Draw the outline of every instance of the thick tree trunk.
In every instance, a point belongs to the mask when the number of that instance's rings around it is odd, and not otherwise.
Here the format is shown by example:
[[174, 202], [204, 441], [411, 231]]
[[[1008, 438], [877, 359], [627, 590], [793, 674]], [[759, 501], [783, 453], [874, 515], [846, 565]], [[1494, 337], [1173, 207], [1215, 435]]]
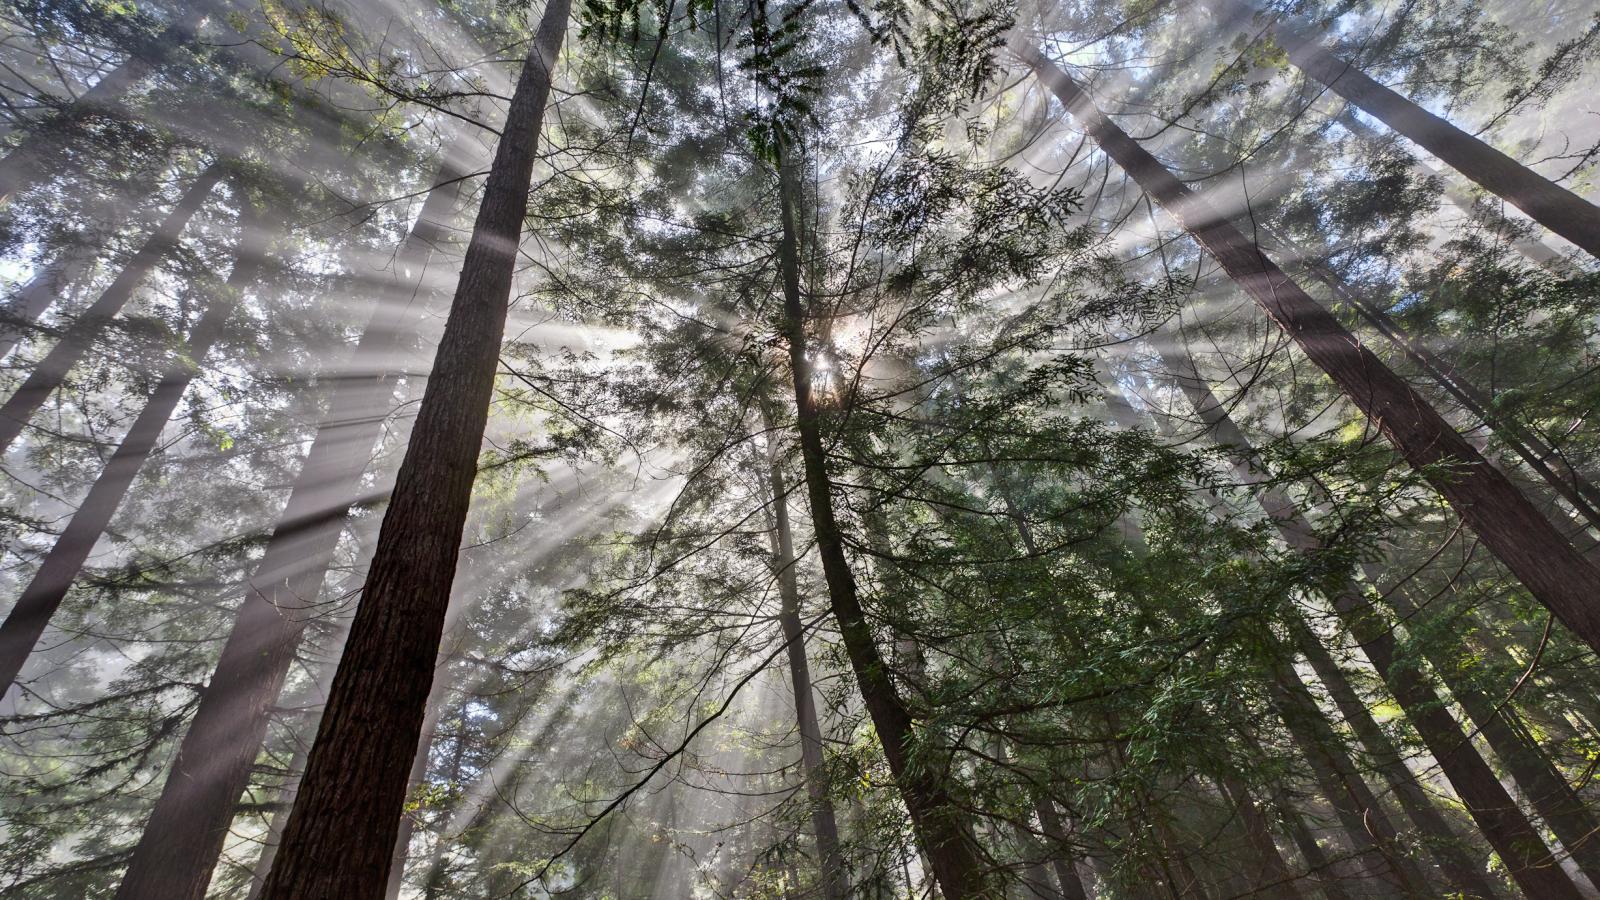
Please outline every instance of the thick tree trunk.
[[492, 395], [538, 140], [557, 56], [567, 30], [571, 0], [550, 0], [515, 91], [487, 183], [446, 327], [381, 532], [367, 583], [274, 868], [262, 893], [267, 900], [320, 896], [375, 900], [384, 894], [410, 767], [425, 712]]
[[[1576, 900], [1580, 896], [1574, 884], [1555, 863], [1549, 849], [1439, 699], [1435, 691], [1415, 668], [1395, 664], [1396, 644], [1386, 624], [1374, 615], [1354, 583], [1331, 596], [1333, 606], [1384, 680], [1490, 844], [1498, 852], [1513, 878], [1529, 896]], [[1211, 428], [1213, 439], [1230, 450], [1240, 481], [1257, 485], [1267, 478], [1255, 468], [1255, 450], [1204, 382], [1187, 354], [1158, 347], [1165, 368], [1176, 380], [1200, 418]], [[1285, 543], [1296, 552], [1312, 555], [1322, 550], [1314, 531], [1288, 495], [1268, 484], [1257, 497]]]
[[1170, 211], [1230, 275], [1377, 426], [1414, 468], [1427, 473], [1428, 479], [1491, 550], [1545, 606], [1586, 643], [1600, 652], [1600, 603], [1595, 602], [1594, 585], [1600, 582], [1600, 570], [1587, 562], [1552, 524], [1418, 394], [1262, 253], [1260, 247], [1193, 192], [1101, 112], [1073, 79], [1033, 48], [1017, 50], [1102, 149], [1162, 206]]
[[[411, 769], [408, 775], [406, 792], [408, 796], [426, 779], [438, 725], [445, 706], [444, 681], [436, 678], [429, 699]], [[393, 850], [393, 861], [390, 868], [385, 891], [385, 900], [397, 900], [404, 883], [404, 878], [411, 840], [415, 833], [417, 822], [414, 815], [401, 815]]]
[[[801, 761], [818, 850], [819, 880], [824, 900], [842, 900], [849, 892], [848, 873], [840, 846], [838, 825], [824, 773], [824, 744], [814, 699], [812, 682], [806, 651], [796, 568], [798, 564], [788, 512], [788, 490], [779, 457], [770, 450], [766, 478], [772, 509], [769, 536], [780, 596], [779, 622], [785, 639], [801, 746]], [[770, 419], [763, 415], [768, 431], [772, 431]]]
[[89, 268], [99, 251], [98, 242], [84, 237], [74, 241], [47, 264], [14, 296], [4, 313], [0, 333], [0, 359], [5, 358], [33, 329], [38, 321], [61, 294], [78, 281]]
[[205, 895], [238, 800], [247, 786], [280, 691], [300, 645], [370, 456], [381, 435], [394, 389], [393, 359], [416, 329], [412, 293], [433, 249], [442, 240], [459, 192], [456, 168], [447, 161], [398, 255], [399, 282], [383, 292], [352, 356], [349, 375], [335, 382], [332, 397], [281, 516], [246, 591], [235, 621], [116, 897], [120, 900], [201, 900]]
[[946, 900], [960, 900], [985, 896], [985, 877], [971, 836], [952, 799], [938, 779], [938, 767], [911, 763], [916, 739], [911, 713], [893, 682], [871, 632], [844, 549], [842, 533], [834, 515], [831, 480], [828, 474], [805, 332], [805, 311], [800, 292], [797, 212], [799, 185], [794, 161], [786, 156], [779, 167], [783, 230], [779, 253], [784, 295], [784, 327], [796, 400], [798, 431], [813, 529], [835, 618], [857, 682], [931, 870]]
[[70, 370], [88, 351], [95, 340], [132, 297], [135, 289], [164, 257], [176, 247], [181, 232], [228, 170], [222, 163], [213, 163], [200, 174], [154, 232], [97, 300], [68, 327], [55, 345], [0, 408], [0, 454], [4, 454], [21, 434], [34, 414], [64, 382]]
[[[1558, 185], [1366, 75], [1360, 69], [1324, 50], [1312, 36], [1306, 35], [1274, 18], [1264, 24], [1295, 66], [1354, 105], [1445, 162], [1473, 182], [1511, 203], [1544, 227], [1600, 258], [1600, 208]], [[1245, 21], [1257, 13], [1251, 6], [1232, 0], [1212, 0], [1229, 15]]]
[[1570, 464], [1567, 459], [1533, 430], [1512, 418], [1497, 413], [1493, 399], [1408, 332], [1398, 323], [1323, 265], [1312, 263], [1308, 271], [1329, 288], [1340, 301], [1348, 304], [1375, 329], [1390, 341], [1442, 389], [1456, 399], [1466, 411], [1487, 425], [1512, 452], [1537, 474], [1593, 528], [1600, 529], [1600, 488]]
[[142, 468], [207, 353], [232, 314], [241, 293], [255, 283], [263, 268], [266, 237], [253, 214], [242, 217], [241, 233], [232, 270], [220, 297], [213, 298], [192, 330], [179, 357], [167, 367], [153, 393], [16, 603], [0, 627], [0, 694], [10, 688]]

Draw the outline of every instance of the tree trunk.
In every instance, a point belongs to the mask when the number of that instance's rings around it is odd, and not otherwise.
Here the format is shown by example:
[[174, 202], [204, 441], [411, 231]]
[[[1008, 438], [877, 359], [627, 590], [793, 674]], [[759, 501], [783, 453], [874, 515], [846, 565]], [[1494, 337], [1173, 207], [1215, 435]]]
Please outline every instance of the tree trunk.
[[196, 179], [154, 232], [97, 300], [68, 327], [55, 345], [0, 408], [0, 454], [4, 454], [21, 434], [34, 414], [64, 382], [70, 370], [87, 352], [94, 341], [131, 298], [135, 289], [164, 257], [175, 248], [182, 231], [228, 170], [222, 163], [212, 163]]
[[797, 424], [813, 528], [834, 615], [866, 706], [932, 872], [946, 900], [964, 900], [985, 895], [985, 879], [971, 835], [937, 774], [939, 767], [912, 764], [916, 738], [911, 713], [889, 675], [859, 600], [855, 579], [846, 558], [842, 533], [834, 515], [831, 480], [826, 470], [826, 455], [819, 423], [819, 408], [812, 389], [812, 367], [807, 355], [804, 309], [800, 292], [797, 212], [799, 185], [794, 161], [786, 154], [779, 167], [783, 233], [779, 249], [784, 299], [784, 328], [796, 401]]
[[[1374, 616], [1356, 585], [1352, 582], [1331, 597], [1335, 609], [1383, 679], [1483, 833], [1521, 888], [1532, 897], [1577, 900], [1580, 895], [1571, 880], [1560, 870], [1538, 832], [1525, 817], [1423, 677], [1412, 667], [1395, 665], [1395, 641], [1386, 624]], [[1267, 476], [1255, 469], [1255, 450], [1212, 393], [1186, 354], [1158, 348], [1165, 368], [1174, 377], [1200, 418], [1212, 429], [1213, 439], [1230, 450], [1239, 479], [1246, 484], [1262, 484]], [[1322, 549], [1314, 531], [1289, 496], [1268, 483], [1257, 497], [1285, 543], [1296, 552], [1313, 556]]]
[[1042, 830], [1054, 845], [1051, 855], [1051, 865], [1066, 900], [1088, 900], [1089, 893], [1069, 854], [1069, 833], [1052, 800], [1044, 799], [1036, 802], [1035, 809], [1040, 821]]
[[374, 445], [380, 438], [394, 384], [393, 359], [414, 329], [411, 290], [420, 278], [433, 247], [442, 240], [459, 192], [456, 169], [447, 161], [397, 257], [401, 281], [383, 294], [352, 355], [351, 374], [336, 382], [329, 405], [261, 560], [248, 585], [233, 626], [120, 887], [117, 900], [201, 900], [205, 895], [239, 798], [245, 790], [278, 697], [319, 594]]
[[85, 128], [95, 116], [119, 116], [124, 112], [123, 99], [129, 90], [169, 58], [174, 51], [195, 41], [196, 32], [214, 5], [210, 0], [195, 0], [178, 20], [130, 51], [128, 57], [110, 71], [85, 92], [33, 127], [25, 138], [0, 160], [0, 205], [4, 205], [16, 193], [27, 190], [49, 175], [67, 148], [85, 136]]
[[33, 329], [38, 321], [60, 295], [79, 280], [92, 264], [99, 250], [98, 242], [81, 235], [41, 269], [13, 298], [4, 314], [3, 329], [0, 333], [0, 359], [5, 358]]
[[[842, 900], [849, 892], [848, 871], [841, 851], [837, 820], [825, 779], [823, 739], [816, 710], [806, 650], [796, 569], [797, 564], [788, 510], [788, 491], [780, 460], [774, 449], [770, 447], [767, 480], [773, 512], [769, 536], [780, 595], [779, 621], [785, 639], [801, 745], [801, 761], [818, 849], [822, 895], [827, 900]], [[772, 429], [770, 418], [763, 413], [763, 419], [770, 435]]]
[[1305, 861], [1308, 872], [1312, 877], [1327, 900], [1352, 900], [1334, 865], [1307, 826], [1301, 813], [1280, 799], [1279, 804], [1287, 829]]
[[[408, 796], [426, 779], [436, 731], [445, 706], [443, 686], [447, 683], [436, 678], [431, 691], [407, 783]], [[397, 900], [403, 884], [410, 844], [417, 825], [416, 816], [403, 814], [400, 819], [393, 851], [393, 859], [388, 876], [385, 893], [386, 900]], [[456, 764], [459, 768], [459, 751], [462, 744], [458, 740]]]
[[1270, 898], [1292, 898], [1296, 893], [1292, 887], [1295, 877], [1277, 845], [1266, 819], [1251, 796], [1247, 786], [1232, 775], [1219, 778], [1217, 783], [1224, 797], [1239, 816], [1256, 861], [1257, 869], [1246, 881], [1253, 894]]
[[1311, 769], [1319, 789], [1333, 806], [1346, 833], [1358, 851], [1376, 853], [1383, 861], [1393, 885], [1401, 895], [1420, 899], [1427, 896], [1426, 879], [1397, 844], [1398, 833], [1345, 750], [1343, 742], [1328, 723], [1309, 691], [1288, 662], [1282, 659], [1276, 661], [1270, 685], [1274, 707]]
[[[1556, 836], [1580, 870], [1595, 886], [1600, 886], [1600, 822], [1540, 749], [1516, 725], [1511, 706], [1497, 710], [1496, 704], [1475, 687], [1456, 676], [1451, 660], [1433, 648], [1424, 648], [1424, 654], [1440, 678], [1540, 817]], [[1419, 612], [1400, 589], [1386, 595], [1398, 614], [1408, 622]]]
[[[1522, 210], [1535, 221], [1596, 257], [1600, 257], [1600, 209], [1457, 127], [1367, 76], [1359, 69], [1320, 47], [1316, 40], [1277, 20], [1268, 20], [1265, 26], [1296, 67], [1340, 96], [1448, 164], [1470, 180]], [[1213, 0], [1229, 14], [1245, 20], [1258, 14], [1252, 7], [1236, 0]]]
[[1018, 51], [1099, 146], [1163, 207], [1167, 208], [1236, 281], [1393, 443], [1412, 466], [1426, 473], [1430, 482], [1537, 599], [1592, 648], [1600, 652], [1600, 607], [1592, 595], [1600, 574], [1530, 502], [1419, 395], [1263, 254], [1259, 246], [1175, 178], [1165, 167], [1097, 109], [1079, 85], [1035, 49], [1022, 47]]
[[153, 393], [16, 603], [0, 627], [0, 694], [10, 688], [139, 473], [210, 348], [232, 314], [241, 293], [255, 283], [263, 268], [266, 236], [252, 212], [241, 217], [241, 232], [232, 270], [219, 298], [214, 296], [193, 328], [179, 357], [168, 365]]
[[267, 900], [320, 896], [375, 900], [383, 896], [405, 794], [406, 782], [425, 712], [494, 385], [539, 134], [557, 55], [567, 30], [570, 0], [553, 0], [547, 5], [509, 108], [443, 336], [382, 527], [370, 573], [279, 853], [262, 895]]
[[1302, 621], [1293, 621], [1289, 624], [1296, 649], [1305, 655], [1347, 722], [1389, 785], [1393, 794], [1425, 840], [1430, 853], [1451, 885], [1465, 896], [1493, 900], [1501, 895], [1480, 865], [1476, 864], [1401, 757], [1398, 750], [1361, 700], [1330, 653]]

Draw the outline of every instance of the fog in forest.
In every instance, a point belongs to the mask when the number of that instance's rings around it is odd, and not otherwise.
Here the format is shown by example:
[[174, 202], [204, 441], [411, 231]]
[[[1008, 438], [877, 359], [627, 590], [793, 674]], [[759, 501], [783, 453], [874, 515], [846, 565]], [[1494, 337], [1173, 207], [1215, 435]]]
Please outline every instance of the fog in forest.
[[1600, 4], [1579, 0], [542, 0], [0, 0], [0, 897], [141, 900], [339, 898], [1267, 900], [1600, 900]]

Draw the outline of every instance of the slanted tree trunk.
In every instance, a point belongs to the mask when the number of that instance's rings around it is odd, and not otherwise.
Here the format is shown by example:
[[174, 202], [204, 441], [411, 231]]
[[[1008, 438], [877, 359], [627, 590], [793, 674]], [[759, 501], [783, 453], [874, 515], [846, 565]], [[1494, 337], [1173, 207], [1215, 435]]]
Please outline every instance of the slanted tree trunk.
[[1259, 246], [1214, 210], [1094, 106], [1089, 97], [1069, 75], [1030, 46], [1017, 50], [1071, 114], [1079, 120], [1096, 143], [1163, 207], [1170, 211], [1231, 276], [1338, 386], [1348, 399], [1366, 414], [1412, 466], [1425, 473], [1433, 486], [1541, 603], [1591, 647], [1600, 652], [1600, 603], [1595, 602], [1594, 585], [1600, 582], [1600, 570], [1587, 562], [1552, 523], [1418, 394], [1263, 254]]
[[415, 329], [412, 290], [420, 279], [433, 248], [445, 237], [446, 224], [458, 197], [457, 169], [447, 160], [397, 256], [398, 282], [382, 293], [352, 356], [349, 373], [336, 381], [328, 407], [261, 560], [249, 582], [231, 630], [120, 887], [117, 900], [199, 900], [205, 895], [238, 801], [245, 790], [269, 724], [271, 711], [297, 652], [373, 448], [380, 438], [394, 388], [393, 359]]
[[[798, 565], [788, 511], [788, 489], [778, 454], [770, 445], [766, 479], [772, 510], [769, 532], [774, 572], [778, 580], [780, 599], [779, 623], [787, 645], [787, 655], [795, 701], [797, 724], [801, 745], [801, 761], [818, 850], [819, 880], [824, 900], [842, 900], [849, 892], [848, 872], [841, 849], [837, 821], [824, 772], [823, 738], [816, 709], [806, 650], [796, 569]], [[763, 419], [770, 435], [772, 431], [770, 419], [764, 412]]]
[[1236, 777], [1226, 776], [1218, 779], [1217, 784], [1224, 798], [1236, 812], [1244, 828], [1247, 839], [1256, 858], [1257, 869], [1247, 877], [1247, 884], [1254, 894], [1269, 898], [1290, 898], [1296, 895], [1293, 886], [1295, 876], [1279, 849], [1264, 815], [1251, 796], [1248, 787]]
[[[1474, 197], [1456, 181], [1440, 176], [1438, 170], [1422, 160], [1412, 157], [1411, 169], [1424, 179], [1439, 178], [1444, 182], [1444, 196], [1452, 205], [1465, 214], [1471, 215], [1474, 207]], [[1529, 261], [1543, 268], [1555, 269], [1563, 257], [1548, 244], [1535, 235], [1518, 238], [1512, 242], [1512, 247]], [[1362, 140], [1371, 143], [1378, 143], [1384, 139], [1378, 130], [1366, 124], [1356, 115], [1352, 106], [1345, 106], [1334, 119], [1339, 125]]]
[[[1441, 680], [1515, 782], [1528, 802], [1555, 835], [1580, 870], [1594, 884], [1600, 887], [1600, 821], [1540, 749], [1515, 724], [1515, 712], [1510, 706], [1500, 709], [1476, 687], [1457, 676], [1451, 661], [1435, 647], [1423, 647], [1424, 654]], [[1390, 603], [1404, 620], [1411, 621], [1418, 612], [1402, 589], [1387, 594]]]
[[[1385, 622], [1375, 616], [1353, 582], [1331, 597], [1335, 609], [1391, 691], [1485, 837], [1500, 856], [1515, 881], [1529, 896], [1576, 900], [1581, 895], [1569, 877], [1555, 863], [1549, 849], [1424, 678], [1414, 667], [1397, 665], [1395, 641]], [[1174, 377], [1200, 419], [1210, 427], [1213, 439], [1230, 451], [1238, 477], [1244, 484], [1262, 484], [1268, 477], [1255, 468], [1255, 450], [1201, 378], [1187, 354], [1158, 347], [1165, 369]], [[1280, 488], [1266, 484], [1257, 498], [1288, 547], [1301, 554], [1314, 555], [1322, 549], [1313, 529], [1290, 498]]]
[[[1264, 25], [1296, 68], [1457, 170], [1465, 177], [1517, 207], [1535, 221], [1596, 257], [1600, 257], [1600, 209], [1466, 132], [1369, 77], [1357, 67], [1322, 48], [1315, 38], [1271, 17]], [[1237, 0], [1213, 0], [1228, 15], [1244, 22], [1257, 14], [1254, 8]]]
[[[436, 678], [428, 703], [412, 765], [407, 782], [407, 795], [411, 794], [426, 779], [438, 725], [445, 706], [444, 681]], [[402, 888], [411, 840], [416, 830], [417, 821], [414, 815], [401, 815], [385, 892], [385, 900], [396, 900]]]
[[1269, 684], [1274, 707], [1310, 767], [1319, 789], [1333, 806], [1347, 835], [1358, 851], [1376, 853], [1383, 862], [1394, 887], [1404, 896], [1420, 899], [1428, 896], [1425, 878], [1397, 844], [1398, 833], [1346, 751], [1343, 743], [1326, 720], [1311, 694], [1286, 659], [1278, 659]]
[[3, 329], [0, 333], [0, 360], [7, 356], [25, 338], [45, 312], [68, 287], [78, 281], [88, 269], [98, 253], [98, 242], [83, 238], [74, 241], [47, 264], [16, 294], [3, 314]]
[[275, 864], [262, 893], [267, 900], [322, 896], [374, 900], [384, 893], [410, 768], [425, 712], [494, 384], [538, 140], [556, 59], [567, 30], [570, 0], [551, 0], [546, 8], [510, 105], [441, 343], [383, 524], [366, 586]]
[[[1473, 863], [1384, 732], [1357, 695], [1333, 659], [1305, 623], [1296, 619], [1289, 623], [1295, 649], [1304, 654], [1364, 746], [1412, 822], [1426, 839], [1429, 851], [1453, 886], [1467, 896], [1491, 900], [1499, 895], [1481, 868]], [[1103, 372], [1106, 404], [1115, 419], [1126, 428], [1138, 427], [1138, 415], [1129, 405], [1109, 372]], [[1198, 374], [1185, 356], [1176, 352], [1161, 356], [1168, 371], [1178, 368], [1189, 385], [1201, 386]], [[1208, 389], [1203, 394], [1197, 391], [1189, 395], [1191, 401], [1212, 407], [1218, 405]]]
[[1476, 864], [1401, 757], [1398, 750], [1361, 700], [1330, 653], [1303, 622], [1293, 620], [1290, 624], [1295, 648], [1306, 657], [1343, 717], [1374, 762], [1396, 798], [1426, 842], [1429, 851], [1452, 886], [1466, 896], [1492, 900], [1500, 895], [1481, 865]]
[[807, 355], [805, 315], [800, 286], [797, 210], [800, 181], [790, 149], [779, 166], [783, 232], [779, 250], [784, 300], [784, 328], [796, 401], [798, 434], [813, 528], [834, 615], [859, 687], [931, 871], [946, 900], [961, 900], [984, 896], [986, 880], [968, 828], [938, 775], [939, 766], [912, 764], [916, 740], [912, 715], [889, 674], [859, 600], [856, 582], [845, 554], [842, 532], [834, 514], [831, 479], [826, 470], [826, 454], [819, 422], [819, 406], [812, 388], [812, 367]]
[[221, 163], [212, 163], [196, 179], [154, 232], [97, 300], [68, 327], [55, 345], [0, 408], [0, 454], [5, 453], [20, 435], [34, 414], [64, 382], [70, 370], [88, 351], [93, 343], [131, 298], [135, 289], [164, 257], [176, 247], [181, 232], [227, 172], [227, 167]]
[[0, 694], [9, 689], [138, 475], [206, 355], [232, 314], [241, 293], [253, 285], [263, 269], [266, 238], [253, 212], [241, 219], [241, 232], [232, 269], [220, 296], [211, 299], [177, 358], [169, 364], [152, 394], [15, 605], [0, 626]]
[[1281, 798], [1278, 805], [1282, 813], [1286, 828], [1304, 860], [1309, 874], [1327, 900], [1352, 900], [1335, 866], [1305, 823], [1303, 814]]
[[1089, 893], [1069, 853], [1069, 833], [1062, 818], [1053, 801], [1044, 798], [1034, 805], [1040, 820], [1041, 830], [1052, 843], [1051, 864], [1065, 900], [1088, 900]]
[[96, 116], [120, 116], [124, 114], [123, 100], [130, 89], [163, 63], [178, 49], [195, 42], [196, 32], [215, 4], [209, 0], [193, 0], [178, 20], [139, 45], [129, 49], [129, 55], [86, 91], [35, 125], [21, 142], [0, 160], [0, 205], [6, 203], [14, 194], [29, 189], [48, 176], [66, 148], [85, 137], [86, 128]]

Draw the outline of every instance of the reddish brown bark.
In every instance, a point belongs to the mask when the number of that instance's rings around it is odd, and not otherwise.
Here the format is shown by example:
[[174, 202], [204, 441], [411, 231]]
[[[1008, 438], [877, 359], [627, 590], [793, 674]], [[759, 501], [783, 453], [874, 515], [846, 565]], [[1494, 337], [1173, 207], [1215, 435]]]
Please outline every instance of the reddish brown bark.
[[1586, 643], [1600, 652], [1600, 604], [1595, 603], [1594, 586], [1600, 582], [1600, 571], [1586, 561], [1558, 529], [1424, 399], [1267, 258], [1258, 245], [1205, 202], [1095, 107], [1085, 91], [1065, 72], [1031, 47], [1017, 50], [1101, 148], [1162, 206], [1166, 207], [1318, 367], [1328, 374], [1349, 400], [1364, 412], [1410, 464], [1420, 471], [1491, 550], [1549, 610]]
[[383, 896], [410, 769], [425, 712], [494, 385], [538, 141], [556, 59], [567, 30], [570, 0], [552, 0], [546, 8], [509, 108], [441, 343], [378, 541], [368, 580], [275, 863], [261, 894], [267, 900], [322, 896], [374, 900]]
[[441, 241], [458, 193], [457, 168], [446, 162], [397, 258], [400, 280], [382, 296], [352, 355], [351, 375], [337, 381], [327, 409], [285, 507], [248, 586], [235, 621], [119, 890], [117, 898], [200, 900], [205, 894], [241, 794], [245, 791], [281, 689], [298, 650], [310, 609], [318, 597], [371, 453], [381, 434], [394, 384], [393, 358], [414, 332], [412, 293], [434, 247]]

